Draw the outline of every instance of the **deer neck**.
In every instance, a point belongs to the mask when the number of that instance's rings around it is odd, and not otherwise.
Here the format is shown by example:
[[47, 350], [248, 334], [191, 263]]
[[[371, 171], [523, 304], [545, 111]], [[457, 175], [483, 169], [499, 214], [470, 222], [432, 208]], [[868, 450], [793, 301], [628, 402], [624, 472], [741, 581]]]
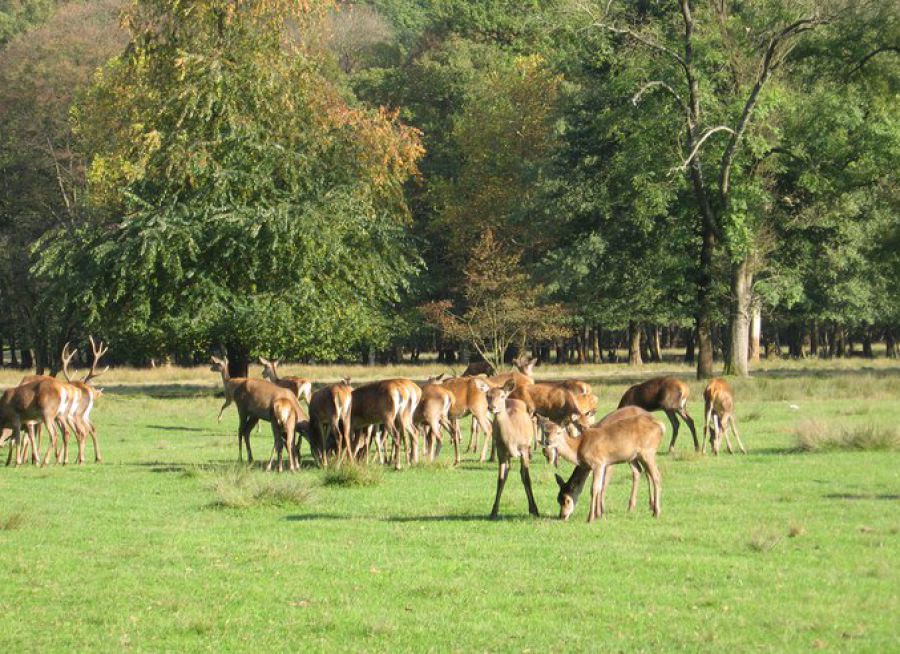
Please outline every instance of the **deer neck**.
[[578, 499], [585, 485], [585, 483], [591, 471], [590, 467], [578, 464], [569, 479], [566, 483], [565, 488], [568, 493], [572, 498], [573, 502], [577, 504]]
[[571, 436], [567, 433], [563, 432], [560, 438], [554, 446], [563, 458], [577, 465], [577, 453], [580, 442], [579, 439]]

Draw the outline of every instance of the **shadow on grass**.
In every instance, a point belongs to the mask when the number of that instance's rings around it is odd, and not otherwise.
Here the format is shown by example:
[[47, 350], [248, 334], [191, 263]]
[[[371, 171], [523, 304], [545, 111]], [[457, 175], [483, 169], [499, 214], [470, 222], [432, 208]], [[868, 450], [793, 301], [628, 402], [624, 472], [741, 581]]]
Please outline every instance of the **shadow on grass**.
[[147, 385], [114, 385], [104, 386], [104, 394], [128, 397], [135, 397], [142, 396], [157, 399], [190, 398], [220, 398], [224, 396], [222, 389], [214, 390], [208, 386], [193, 384], [149, 384]]
[[[486, 513], [481, 515], [441, 515], [419, 516], [394, 516], [381, 519], [385, 522], [396, 523], [442, 522], [485, 522], [489, 523], [494, 522], [522, 522], [536, 520], [527, 513], [521, 515], [515, 514], [501, 515], [494, 519], [490, 518], [488, 514]], [[536, 519], [543, 519], [548, 516], [542, 516]]]
[[295, 522], [324, 521], [351, 520], [358, 519], [354, 516], [337, 514], [321, 513], [311, 513], [313, 514], [295, 515], [289, 515], [284, 518], [286, 521]]
[[822, 496], [827, 499], [846, 500], [851, 500], [855, 501], [860, 500], [877, 500], [896, 501], [900, 500], [900, 494], [861, 494], [839, 493], [832, 493]]
[[169, 425], [148, 424], [144, 426], [149, 429], [169, 431], [201, 432], [205, 432], [216, 435], [220, 435], [218, 432], [204, 428]]

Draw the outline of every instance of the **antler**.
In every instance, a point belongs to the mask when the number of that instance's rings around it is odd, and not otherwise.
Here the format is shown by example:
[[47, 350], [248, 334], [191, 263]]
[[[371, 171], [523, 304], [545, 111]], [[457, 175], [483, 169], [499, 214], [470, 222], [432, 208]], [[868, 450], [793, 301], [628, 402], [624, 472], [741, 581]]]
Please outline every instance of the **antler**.
[[101, 340], [98, 347], [92, 336], [88, 336], [90, 341], [93, 353], [93, 360], [90, 371], [88, 373], [82, 380], [84, 383], [88, 383], [96, 377], [108, 371], [109, 365], [100, 372], [96, 372], [96, 367], [102, 356], [109, 350], [108, 345], [105, 349]]
[[72, 378], [67, 367], [77, 352], [77, 350], [73, 349], [69, 353], [69, 341], [63, 347], [61, 355], [63, 372], [67, 382], [72, 382]]

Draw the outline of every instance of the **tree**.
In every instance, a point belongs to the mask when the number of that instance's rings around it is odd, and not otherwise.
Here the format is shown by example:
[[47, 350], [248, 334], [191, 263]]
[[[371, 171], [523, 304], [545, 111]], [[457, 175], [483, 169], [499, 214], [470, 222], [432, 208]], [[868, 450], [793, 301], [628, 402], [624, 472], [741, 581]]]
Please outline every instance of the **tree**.
[[90, 208], [95, 220], [75, 232], [54, 231], [41, 242], [42, 258], [36, 271], [53, 289], [53, 295], [74, 294], [89, 311], [83, 318], [144, 357], [224, 346], [236, 374], [245, 374], [251, 355], [266, 353], [308, 358], [336, 358], [387, 340], [387, 312], [419, 265], [404, 233], [408, 215], [402, 189], [422, 152], [417, 133], [386, 112], [357, 107], [326, 76], [318, 41], [302, 37], [315, 32], [330, 3], [298, 3], [281, 0], [235, 3], [224, 0], [142, 0], [125, 16], [131, 44], [105, 67], [73, 112], [79, 144], [89, 156]]
[[487, 230], [473, 250], [465, 269], [464, 282], [460, 291], [465, 303], [463, 310], [455, 310], [452, 302], [448, 300], [437, 301], [422, 306], [424, 318], [449, 337], [471, 344], [496, 369], [500, 368], [510, 347], [514, 345], [522, 349], [529, 340], [538, 340], [555, 337], [566, 332], [563, 326], [564, 312], [558, 305], [540, 305], [542, 288], [533, 283], [521, 267], [519, 254], [504, 251], [491, 230]]

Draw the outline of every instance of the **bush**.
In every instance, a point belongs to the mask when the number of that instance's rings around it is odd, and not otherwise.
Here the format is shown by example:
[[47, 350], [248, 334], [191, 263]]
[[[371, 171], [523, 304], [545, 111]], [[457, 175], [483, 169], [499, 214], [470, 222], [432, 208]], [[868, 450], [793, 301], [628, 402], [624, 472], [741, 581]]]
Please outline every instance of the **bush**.
[[850, 427], [837, 425], [829, 425], [820, 421], [811, 421], [800, 424], [794, 431], [798, 450], [808, 452], [840, 450], [877, 451], [889, 451], [900, 450], [900, 431], [895, 427], [881, 426], [869, 424]]
[[308, 502], [311, 496], [311, 491], [306, 482], [298, 476], [289, 474], [279, 475], [255, 471], [248, 467], [240, 465], [235, 465], [220, 469], [212, 474], [210, 485], [218, 498], [213, 505], [230, 508], [250, 508], [256, 506], [271, 506], [302, 505]]
[[354, 463], [346, 463], [332, 467], [325, 471], [323, 479], [323, 485], [328, 486], [354, 487], [359, 486], [365, 487], [378, 485], [382, 480], [383, 476], [382, 469], [378, 466], [361, 465]]

